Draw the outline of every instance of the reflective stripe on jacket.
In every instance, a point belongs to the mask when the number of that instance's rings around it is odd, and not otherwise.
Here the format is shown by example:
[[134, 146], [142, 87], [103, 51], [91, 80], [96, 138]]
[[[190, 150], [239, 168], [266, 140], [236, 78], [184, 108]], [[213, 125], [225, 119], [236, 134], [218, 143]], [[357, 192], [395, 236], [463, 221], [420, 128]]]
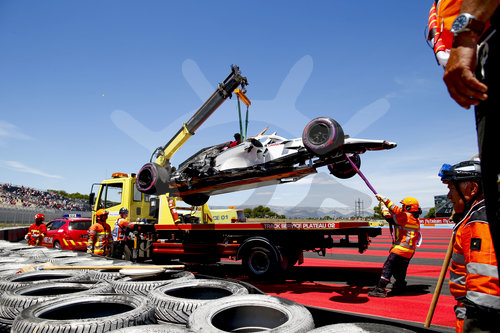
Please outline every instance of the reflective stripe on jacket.
[[456, 241], [456, 234], [458, 230], [463, 227], [463, 224], [458, 224], [454, 232], [455, 236], [455, 240], [453, 246], [453, 251], [449, 271], [450, 271], [449, 286], [450, 291], [457, 301], [461, 302], [465, 298], [466, 294], [466, 273], [465, 260], [461, 246], [461, 243]]
[[45, 237], [47, 230], [46, 225], [42, 223], [38, 225], [34, 222], [29, 228], [27, 235], [28, 237], [28, 245], [39, 245], [44, 237]]
[[395, 205], [389, 200], [387, 200], [386, 205], [393, 215], [394, 227], [394, 241], [390, 252], [410, 259], [414, 254], [415, 250], [420, 239], [420, 223], [419, 219], [409, 212], [405, 212], [402, 208]]
[[472, 303], [476, 305], [493, 309], [500, 310], [500, 291], [496, 257], [486, 215], [484, 200], [483, 200], [473, 206], [462, 221], [459, 222], [455, 228], [456, 236], [455, 238], [454, 255], [456, 251], [458, 260], [460, 260], [462, 255], [466, 270], [465, 284], [467, 304]]
[[89, 237], [87, 245], [87, 249], [95, 254], [100, 255], [107, 255], [109, 250], [109, 245], [112, 240], [110, 226], [106, 223], [103, 224], [99, 223], [95, 223], [89, 228], [88, 233]]

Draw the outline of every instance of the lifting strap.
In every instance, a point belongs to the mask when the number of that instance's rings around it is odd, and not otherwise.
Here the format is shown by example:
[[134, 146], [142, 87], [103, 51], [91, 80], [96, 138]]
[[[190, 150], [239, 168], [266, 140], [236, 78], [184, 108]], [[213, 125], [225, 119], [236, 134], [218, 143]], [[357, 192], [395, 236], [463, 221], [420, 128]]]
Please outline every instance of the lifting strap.
[[[242, 89], [235, 89], [234, 92], [236, 94], [238, 102], [238, 109], [240, 128], [240, 134], [242, 137], [242, 141], [246, 140], [247, 135], [248, 121], [248, 116], [249, 106], [251, 105], [251, 101], [249, 100], [245, 94], [246, 93], [246, 89], [240, 90]], [[241, 116], [241, 112], [240, 99], [247, 107], [246, 112], [245, 125], [244, 132], [243, 129], [243, 125]]]

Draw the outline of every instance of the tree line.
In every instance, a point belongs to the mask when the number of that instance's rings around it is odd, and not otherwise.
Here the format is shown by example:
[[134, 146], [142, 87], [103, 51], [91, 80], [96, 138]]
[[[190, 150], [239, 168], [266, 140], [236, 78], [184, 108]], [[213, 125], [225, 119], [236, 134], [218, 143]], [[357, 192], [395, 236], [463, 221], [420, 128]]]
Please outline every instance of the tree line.
[[275, 218], [286, 219], [285, 215], [281, 215], [271, 211], [270, 207], [265, 207], [261, 205], [260, 205], [256, 207], [252, 209], [253, 208], [248, 208], [244, 209], [244, 213], [247, 218]]

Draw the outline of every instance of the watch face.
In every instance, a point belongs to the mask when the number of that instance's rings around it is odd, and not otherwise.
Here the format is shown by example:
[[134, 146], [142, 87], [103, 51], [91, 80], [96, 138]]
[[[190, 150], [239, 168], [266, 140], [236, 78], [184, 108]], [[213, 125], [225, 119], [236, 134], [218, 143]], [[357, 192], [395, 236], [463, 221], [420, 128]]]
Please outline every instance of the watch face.
[[451, 32], [455, 33], [460, 31], [465, 27], [467, 26], [469, 19], [469, 18], [464, 15], [459, 15], [454, 21], [451, 28]]

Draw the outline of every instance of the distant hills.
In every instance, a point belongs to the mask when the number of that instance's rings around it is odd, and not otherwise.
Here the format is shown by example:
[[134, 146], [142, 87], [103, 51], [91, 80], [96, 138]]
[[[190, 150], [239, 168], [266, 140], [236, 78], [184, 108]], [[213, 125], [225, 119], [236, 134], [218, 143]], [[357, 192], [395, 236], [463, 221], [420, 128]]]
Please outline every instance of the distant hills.
[[[335, 208], [325, 207], [310, 207], [298, 206], [294, 207], [288, 206], [277, 206], [267, 205], [272, 211], [280, 215], [284, 215], [288, 218], [321, 218], [325, 216], [329, 216], [332, 218], [339, 218], [337, 217], [346, 218], [351, 217], [355, 215], [355, 211], [354, 207], [339, 207]], [[368, 217], [373, 216], [373, 208], [363, 210], [361, 215], [364, 217]], [[237, 206], [238, 209], [253, 208], [257, 206], [240, 205], [242, 206]], [[421, 217], [425, 216], [428, 212], [430, 208], [422, 208], [423, 213]], [[214, 209], [220, 209], [227, 208], [226, 206], [210, 206]]]

